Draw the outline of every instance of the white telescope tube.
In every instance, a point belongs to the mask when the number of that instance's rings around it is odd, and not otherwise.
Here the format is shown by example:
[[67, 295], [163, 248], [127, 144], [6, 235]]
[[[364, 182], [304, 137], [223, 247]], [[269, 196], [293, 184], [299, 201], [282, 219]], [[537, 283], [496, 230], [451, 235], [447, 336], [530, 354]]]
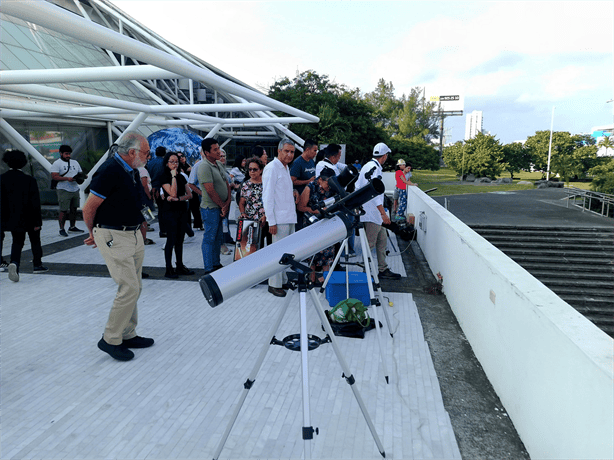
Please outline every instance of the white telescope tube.
[[215, 307], [227, 299], [247, 289], [276, 274], [288, 269], [289, 265], [281, 265], [280, 260], [284, 254], [293, 254], [296, 261], [301, 261], [322, 250], [348, 237], [352, 229], [353, 222], [349, 216], [340, 213], [332, 218], [322, 220], [254, 253], [212, 273], [202, 277], [199, 281], [203, 293], [211, 307]]

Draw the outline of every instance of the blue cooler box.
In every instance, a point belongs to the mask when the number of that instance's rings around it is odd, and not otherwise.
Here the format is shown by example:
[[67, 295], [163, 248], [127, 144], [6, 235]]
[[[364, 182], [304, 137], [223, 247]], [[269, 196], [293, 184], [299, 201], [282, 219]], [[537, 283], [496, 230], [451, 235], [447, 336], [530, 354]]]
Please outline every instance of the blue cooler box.
[[[347, 299], [346, 282], [346, 271], [334, 271], [325, 289], [326, 298], [332, 308], [343, 300]], [[370, 306], [370, 299], [366, 273], [360, 272], [348, 272], [347, 278], [349, 282], [349, 298], [360, 300], [365, 306]], [[324, 277], [328, 276], [328, 272], [324, 272]]]

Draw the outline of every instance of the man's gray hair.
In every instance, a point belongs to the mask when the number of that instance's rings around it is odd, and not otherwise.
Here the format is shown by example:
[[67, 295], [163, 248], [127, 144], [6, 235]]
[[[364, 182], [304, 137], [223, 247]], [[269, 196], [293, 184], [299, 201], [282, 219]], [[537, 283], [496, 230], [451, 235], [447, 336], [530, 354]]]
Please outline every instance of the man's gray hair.
[[117, 149], [117, 154], [124, 156], [128, 155], [129, 149], [140, 149], [144, 136], [134, 131], [131, 131], [124, 133], [118, 144]]
[[278, 150], [283, 150], [284, 145], [286, 145], [287, 144], [292, 146], [295, 147], [295, 143], [291, 140], [287, 138], [285, 138], [281, 140], [278, 145]]

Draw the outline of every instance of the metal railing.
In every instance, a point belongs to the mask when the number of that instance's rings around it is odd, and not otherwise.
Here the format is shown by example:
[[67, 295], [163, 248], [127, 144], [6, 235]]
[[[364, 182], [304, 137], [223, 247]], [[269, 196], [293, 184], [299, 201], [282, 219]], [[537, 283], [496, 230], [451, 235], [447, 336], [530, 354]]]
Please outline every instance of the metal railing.
[[574, 205], [582, 208], [583, 213], [586, 210], [602, 216], [610, 217], [614, 217], [614, 195], [580, 189], [575, 187], [566, 187], [564, 189], [567, 194], [567, 207], [569, 208], [570, 201]]

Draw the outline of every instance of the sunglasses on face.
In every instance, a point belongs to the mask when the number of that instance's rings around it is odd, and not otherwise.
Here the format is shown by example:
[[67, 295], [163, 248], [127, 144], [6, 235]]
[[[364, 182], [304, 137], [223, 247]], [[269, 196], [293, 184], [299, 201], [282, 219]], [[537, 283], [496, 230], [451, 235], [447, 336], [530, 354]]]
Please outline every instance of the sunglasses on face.
[[253, 171], [255, 172], [259, 171], [259, 168], [251, 168], [247, 169], [251, 172]]

